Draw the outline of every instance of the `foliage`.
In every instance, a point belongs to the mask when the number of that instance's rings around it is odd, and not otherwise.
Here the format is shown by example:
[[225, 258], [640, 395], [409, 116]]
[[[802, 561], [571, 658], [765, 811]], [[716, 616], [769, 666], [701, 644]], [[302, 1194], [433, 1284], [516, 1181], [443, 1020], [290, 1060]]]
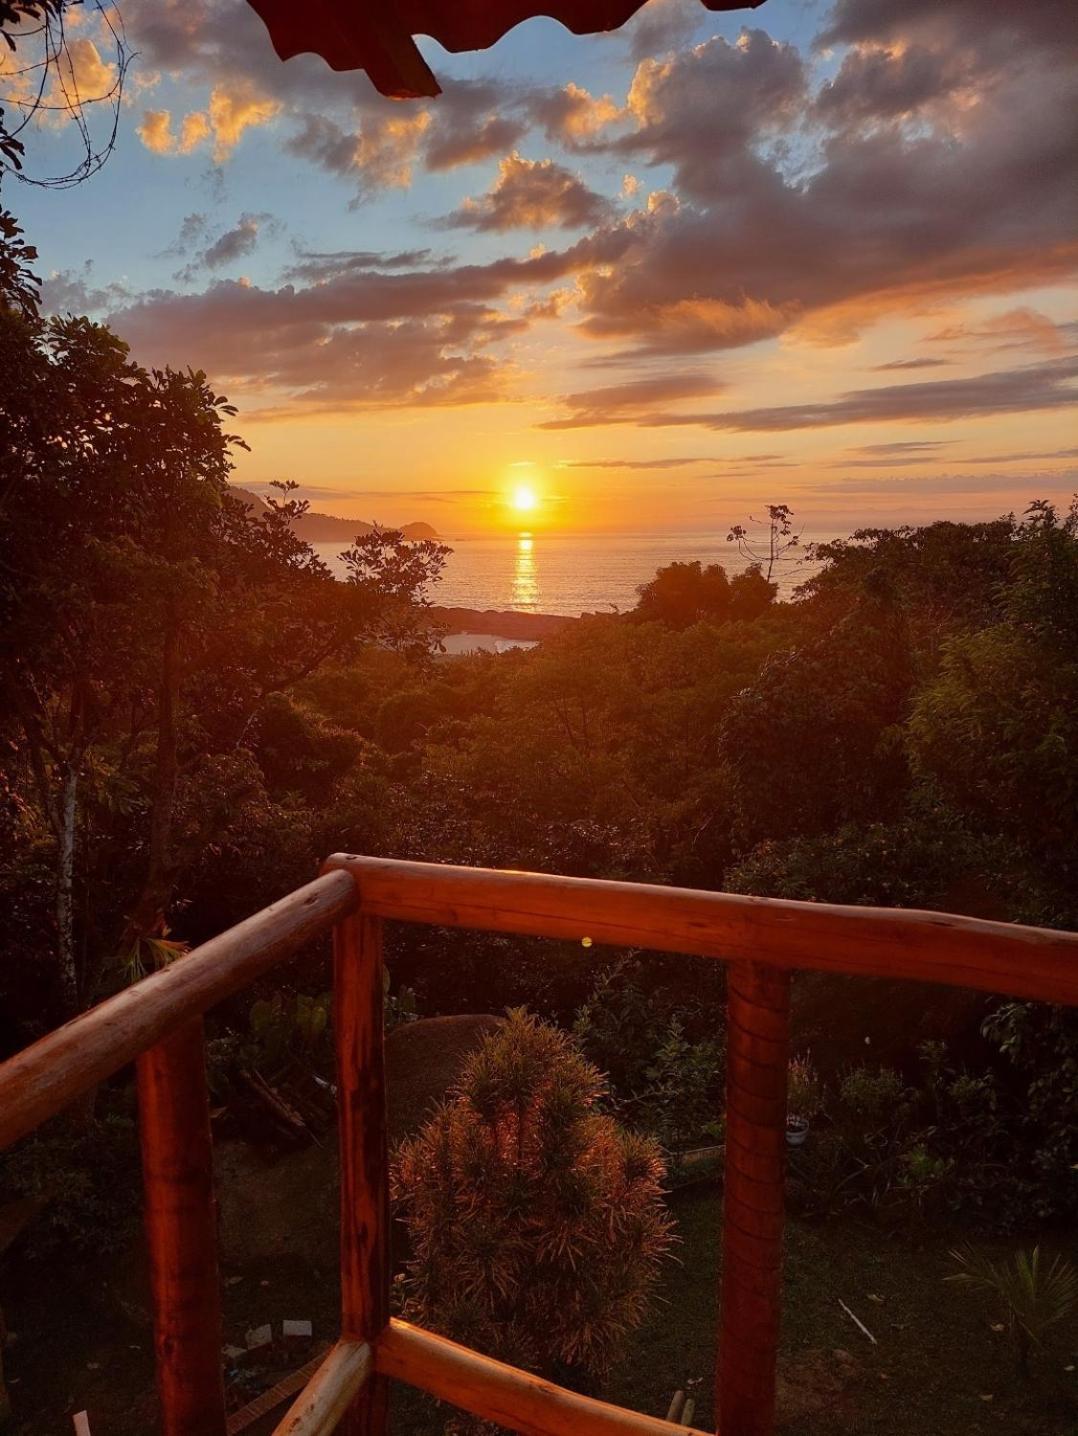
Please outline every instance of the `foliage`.
[[[727, 536], [727, 541], [736, 543], [741, 554], [750, 558], [757, 573], [761, 573], [769, 585], [776, 565], [792, 561], [787, 555], [799, 547], [800, 533], [793, 533], [793, 511], [785, 504], [767, 505], [767, 548], [760, 547], [744, 526], [739, 524], [733, 526]], [[761, 520], [750, 516], [750, 522], [760, 524]]]
[[654, 1136], [670, 1154], [721, 1136], [725, 1066], [724, 1024], [720, 1010], [697, 1001], [690, 1003], [658, 987], [655, 981], [645, 984], [640, 966], [626, 959], [599, 972], [588, 997], [575, 1014], [572, 1031], [584, 1052], [608, 1077], [617, 1115], [626, 1122]]
[[720, 622], [755, 619], [767, 610], [776, 596], [778, 586], [763, 576], [759, 563], [754, 563], [744, 572], [729, 581], [723, 567], [714, 564], [703, 567], [699, 561], [673, 563], [658, 570], [654, 579], [638, 588], [639, 600], [631, 616], [638, 621], [656, 621], [677, 628], [684, 628], [700, 622]]
[[563, 1371], [602, 1375], [618, 1355], [625, 1337], [640, 1324], [672, 1236], [661, 1198], [662, 1164], [656, 1143], [626, 1131], [599, 1109], [606, 1084], [564, 1033], [517, 1009], [468, 1062], [453, 1095], [416, 1137], [402, 1145], [393, 1166], [393, 1189], [409, 1232], [413, 1255], [406, 1269], [404, 1313], [408, 1317], [493, 1356], [551, 1376]]
[[6, 484], [0, 544], [0, 615], [6, 635], [0, 662], [5, 694], [0, 727], [12, 755], [9, 767], [25, 835], [53, 848], [53, 913], [42, 912], [38, 944], [55, 944], [55, 1011], [67, 1016], [109, 984], [154, 965], [181, 909], [175, 900], [214, 845], [257, 823], [273, 788], [278, 807], [326, 803], [361, 757], [356, 735], [301, 709], [290, 694], [324, 664], [356, 654], [365, 643], [393, 641], [425, 653], [420, 612], [426, 584], [438, 578], [446, 551], [436, 544], [411, 545], [393, 530], [366, 535], [350, 552], [351, 582], [340, 584], [294, 529], [305, 508], [285, 482], [258, 516], [228, 486], [234, 452], [243, 442], [225, 428], [234, 411], [198, 372], [142, 369], [110, 330], [76, 317], [42, 323], [0, 309], [0, 371], [7, 380], [0, 445]]
[[671, 1017], [662, 1041], [646, 1071], [646, 1086], [637, 1099], [641, 1126], [658, 1140], [667, 1152], [677, 1153], [702, 1140], [719, 1140], [724, 1132], [720, 1094], [725, 1067], [725, 1046], [719, 1041], [689, 1042], [678, 1017]]
[[791, 1058], [788, 1069], [787, 1107], [790, 1114], [810, 1121], [819, 1115], [824, 1105], [824, 1092], [821, 1082], [809, 1056]]
[[1011, 1154], [1007, 1169], [1014, 1190], [1013, 1203], [1039, 1219], [1078, 1216], [1078, 1126], [1073, 1117], [1078, 1108], [1078, 1015], [1073, 1010], [1042, 1004], [1013, 1002], [1000, 1004], [985, 1020], [982, 1030], [1013, 1070], [1015, 1114], [1008, 1125]]
[[36, 1257], [65, 1253], [115, 1252], [125, 1247], [138, 1220], [138, 1210], [131, 1200], [140, 1183], [138, 1146], [134, 1122], [122, 1102], [114, 1103], [92, 1129], [81, 1128], [65, 1118], [56, 1119], [0, 1156], [0, 1190], [5, 1198], [33, 1198], [41, 1203], [41, 1210], [22, 1239], [22, 1247]]
[[1078, 1311], [1078, 1269], [1061, 1255], [1056, 1255], [1047, 1266], [1042, 1265], [1040, 1245], [1029, 1252], [1021, 1248], [1006, 1260], [996, 1261], [968, 1246], [950, 1253], [961, 1269], [946, 1279], [977, 1291], [988, 1293], [1002, 1305], [1015, 1348], [1019, 1372], [1027, 1372], [1031, 1346], [1042, 1347], [1046, 1333]]
[[[26, 242], [19, 224], [11, 213], [0, 207], [0, 307], [20, 316], [27, 321], [35, 319], [38, 312], [40, 281], [31, 268], [38, 255], [37, 248]], [[4, 147], [2, 109], [0, 111], [0, 152]]]

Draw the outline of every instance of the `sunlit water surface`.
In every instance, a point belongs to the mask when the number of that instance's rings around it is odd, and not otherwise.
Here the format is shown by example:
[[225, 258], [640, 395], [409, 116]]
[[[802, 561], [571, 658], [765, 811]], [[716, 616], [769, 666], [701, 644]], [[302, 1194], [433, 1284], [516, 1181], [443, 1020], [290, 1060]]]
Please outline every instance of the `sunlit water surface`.
[[[449, 606], [572, 615], [633, 607], [639, 586], [653, 577], [657, 569], [674, 561], [720, 562], [731, 577], [749, 564], [723, 535], [679, 532], [603, 535], [557, 535], [537, 532], [498, 536], [444, 539], [453, 548], [440, 583], [431, 591], [434, 602]], [[785, 598], [814, 572], [814, 566], [803, 560], [782, 563], [774, 575]], [[344, 545], [338, 542], [313, 545], [335, 571], [344, 572], [336, 556]]]

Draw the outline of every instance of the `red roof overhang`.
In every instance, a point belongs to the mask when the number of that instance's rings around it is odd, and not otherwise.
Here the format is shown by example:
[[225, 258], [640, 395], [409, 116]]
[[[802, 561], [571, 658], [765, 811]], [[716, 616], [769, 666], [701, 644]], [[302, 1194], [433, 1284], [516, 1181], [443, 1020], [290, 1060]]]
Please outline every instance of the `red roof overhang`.
[[[398, 98], [416, 98], [440, 94], [440, 86], [414, 43], [414, 35], [428, 35], [450, 52], [485, 49], [526, 19], [541, 15], [555, 19], [576, 35], [619, 29], [643, 4], [644, 0], [508, 0], [248, 0], [268, 28], [275, 50], [283, 61], [306, 51], [320, 55], [336, 71], [363, 69], [380, 92]], [[719, 11], [756, 8], [764, 0], [701, 0], [708, 10]]]

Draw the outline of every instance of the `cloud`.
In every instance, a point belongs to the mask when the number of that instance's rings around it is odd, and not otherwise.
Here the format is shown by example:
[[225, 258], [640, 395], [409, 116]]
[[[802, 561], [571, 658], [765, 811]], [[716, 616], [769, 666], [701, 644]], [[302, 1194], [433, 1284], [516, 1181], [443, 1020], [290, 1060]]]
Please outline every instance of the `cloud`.
[[665, 54], [683, 47], [690, 41], [699, 26], [701, 18], [696, 0], [688, 4], [683, 0], [651, 0], [629, 22], [625, 28], [625, 33], [633, 59], [637, 60]]
[[882, 457], [908, 455], [916, 453], [932, 454], [939, 449], [955, 442], [951, 440], [910, 440], [908, 441], [891, 441], [857, 446], [852, 452], [870, 456], [874, 455]]
[[368, 188], [407, 188], [410, 184], [420, 143], [431, 122], [429, 110], [402, 111], [387, 119], [363, 119], [355, 129], [349, 129], [322, 115], [309, 114], [303, 117], [301, 127], [286, 143], [286, 149], [292, 154], [309, 159], [331, 173], [358, 179]]
[[1004, 463], [1036, 460], [1078, 458], [1078, 447], [1074, 447], [1045, 451], [1022, 452], [1007, 454], [999, 454], [965, 458], [959, 461], [966, 464], [999, 463]]
[[558, 464], [558, 468], [593, 468], [627, 470], [661, 470], [718, 462], [714, 457], [702, 456], [700, 457], [683, 457], [646, 460], [612, 459], [597, 459], [565, 460]]
[[991, 353], [1017, 349], [1050, 355], [1063, 353], [1078, 335], [1078, 325], [1058, 324], [1042, 313], [1029, 307], [1021, 307], [1008, 310], [977, 323], [950, 325], [926, 336], [929, 342], [968, 343], [987, 347]]
[[614, 424], [646, 422], [653, 405], [707, 396], [720, 392], [725, 387], [711, 375], [704, 373], [678, 373], [631, 380], [619, 384], [604, 386], [565, 395], [562, 402], [572, 411], [570, 417], [543, 422], [539, 427], [553, 430]]
[[244, 214], [233, 228], [224, 232], [202, 253], [202, 263], [209, 268], [217, 268], [251, 254], [257, 246], [261, 227], [271, 218], [267, 215]]
[[[849, 391], [835, 400], [710, 414], [674, 415], [659, 412], [639, 416], [637, 421], [648, 426], [696, 425], [715, 430], [779, 432], [797, 429], [833, 427], [848, 424], [921, 420], [950, 421], [971, 417], [1062, 408], [1078, 404], [1078, 391], [1071, 382], [1078, 377], [1078, 357], [1011, 370], [991, 372], [970, 378], [887, 386]], [[543, 427], [569, 426], [567, 422]]]
[[213, 156], [215, 163], [221, 163], [239, 142], [246, 130], [266, 124], [278, 115], [282, 107], [279, 101], [259, 93], [253, 85], [241, 83], [228, 88], [218, 87], [211, 93], [209, 109], [209, 130], [212, 135], [214, 148]]
[[1075, 22], [1057, 6], [1054, 44], [1038, 41], [1050, 29], [1031, 13], [1041, 5], [994, 7], [981, 25], [981, 5], [871, 4], [846, 5], [832, 44], [852, 44], [849, 34], [882, 35], [874, 62], [886, 71], [916, 43], [947, 62], [960, 55], [962, 74], [977, 81], [973, 91], [938, 71], [936, 101], [911, 112], [883, 104], [870, 120], [842, 109], [821, 117], [804, 56], [753, 28], [732, 45], [720, 38], [636, 68], [624, 124], [599, 129], [588, 142], [589, 150], [672, 167], [674, 199], [637, 220], [635, 248], [618, 269], [582, 280], [583, 332], [594, 337], [628, 339], [637, 352], [707, 352], [792, 330], [805, 342], [841, 345], [887, 314], [918, 312], [959, 295], [989, 295], [1061, 280], [1078, 271], [1078, 139], [1072, 117], [1078, 108], [1078, 64], [1073, 63]]
[[1030, 500], [1067, 491], [1078, 476], [1075, 470], [1018, 475], [1001, 473], [984, 475], [938, 474], [911, 476], [882, 476], [878, 478], [853, 478], [841, 481], [827, 482], [813, 481], [811, 491], [815, 494], [827, 495], [844, 494], [944, 495], [1012, 492], [1024, 487]]
[[170, 110], [146, 110], [136, 128], [136, 132], [143, 145], [153, 153], [166, 154], [174, 152], [176, 142], [172, 130], [172, 122]]
[[42, 286], [42, 309], [47, 313], [80, 315], [105, 311], [130, 300], [133, 294], [126, 284], [111, 281], [100, 286], [93, 278], [94, 262], [87, 259], [79, 270], [55, 271], [46, 277]]
[[571, 81], [562, 87], [535, 92], [528, 100], [529, 117], [542, 128], [548, 139], [558, 142], [569, 148], [587, 147], [602, 131], [626, 117], [626, 110], [617, 104], [610, 95], [592, 96], [589, 91]]
[[582, 239], [562, 250], [546, 250], [523, 259], [505, 258], [478, 265], [442, 265], [413, 269], [358, 269], [336, 255], [316, 282], [269, 289], [244, 282], [220, 281], [198, 294], [155, 289], [111, 313], [110, 320], [144, 362], [192, 363], [207, 369], [219, 381], [253, 394], [273, 391], [276, 408], [288, 402], [306, 410], [489, 402], [506, 397], [513, 372], [511, 363], [490, 350], [528, 327], [526, 316], [500, 313], [493, 304], [516, 288], [531, 291], [596, 264], [614, 263], [629, 240], [623, 229], [615, 228]]
[[246, 130], [266, 124], [277, 116], [281, 108], [279, 102], [259, 95], [252, 87], [241, 83], [233, 89], [215, 88], [210, 95], [208, 112], [196, 111], [184, 115], [178, 135], [173, 131], [171, 111], [167, 110], [146, 110], [135, 132], [148, 150], [159, 155], [188, 155], [207, 142], [212, 142], [212, 156], [215, 163], [224, 163], [239, 142]]
[[243, 213], [231, 228], [215, 231], [205, 214], [195, 212], [185, 217], [176, 240], [162, 254], [186, 258], [188, 262], [173, 276], [181, 283], [191, 283], [205, 270], [220, 269], [254, 253], [262, 236], [278, 234], [283, 226], [269, 213]]
[[875, 372], [901, 371], [944, 366], [949, 365], [952, 361], [944, 358], [934, 357], [915, 357], [906, 359], [894, 360], [869, 367]]
[[500, 232], [516, 229], [575, 228], [596, 225], [610, 217], [612, 205], [568, 170], [551, 159], [532, 161], [514, 151], [500, 162], [496, 178], [487, 193], [479, 199], [467, 198], [445, 222], [450, 226]]
[[359, 250], [337, 251], [332, 252], [299, 250], [295, 261], [285, 269], [282, 278], [288, 282], [321, 283], [353, 274], [385, 269], [413, 269], [434, 263], [449, 264], [450, 260], [438, 261], [429, 248], [393, 252]]

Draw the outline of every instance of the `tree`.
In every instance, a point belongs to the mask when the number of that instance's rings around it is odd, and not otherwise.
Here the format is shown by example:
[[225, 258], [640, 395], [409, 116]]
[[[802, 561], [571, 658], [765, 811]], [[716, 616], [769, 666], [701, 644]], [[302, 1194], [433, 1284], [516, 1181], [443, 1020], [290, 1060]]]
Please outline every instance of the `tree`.
[[908, 787], [908, 766], [901, 740], [901, 726], [907, 717], [913, 680], [907, 632], [902, 617], [890, 604], [866, 600], [822, 635], [770, 658], [754, 681], [737, 695], [723, 718], [718, 739], [719, 757], [727, 773], [737, 835], [746, 844], [820, 833], [854, 820], [888, 818]]
[[[787, 555], [799, 546], [800, 533], [793, 533], [793, 511], [785, 504], [767, 506], [767, 539], [765, 545], [761, 545], [752, 539], [747, 529], [742, 525], [734, 525], [727, 536], [727, 541], [736, 543], [742, 556], [748, 557], [758, 570], [762, 570], [764, 578], [770, 583], [776, 566], [789, 561]], [[750, 522], [758, 525], [762, 522], [750, 514]]]
[[274, 696], [288, 692], [329, 661], [354, 654], [363, 643], [407, 630], [413, 647], [424, 640], [408, 605], [441, 570], [446, 549], [406, 544], [399, 534], [379, 534], [356, 556], [351, 583], [340, 584], [293, 528], [304, 507], [285, 492], [256, 519], [229, 487], [233, 451], [243, 443], [225, 427], [234, 412], [197, 371], [143, 370], [111, 331], [82, 319], [42, 321], [0, 308], [0, 457], [4, 479], [0, 495], [0, 669], [6, 698], [0, 721], [31, 804], [21, 819], [32, 842], [36, 820], [51, 840], [55, 865], [54, 919], [60, 1011], [66, 1016], [90, 999], [103, 966], [118, 958], [134, 974], [171, 956], [169, 911], [180, 876], [262, 781], [254, 757], [259, 713]]
[[[114, 21], [109, 0], [88, 0], [86, 8], [94, 10], [108, 36], [114, 60], [101, 68], [107, 77], [103, 91], [86, 95], [77, 82], [77, 64], [67, 42], [66, 19], [74, 5], [82, 5], [84, 0], [0, 0], [0, 42], [12, 56], [21, 48], [23, 65], [6, 72], [6, 77], [32, 77], [24, 92], [5, 98], [19, 109], [19, 122], [11, 127], [0, 105], [0, 178], [8, 172], [39, 186], [65, 188], [77, 185], [104, 166], [115, 146], [123, 88], [129, 60], [122, 24]], [[82, 146], [82, 159], [69, 171], [47, 178], [30, 178], [23, 173], [25, 146], [20, 136], [41, 109], [72, 121]], [[110, 115], [100, 146], [93, 139], [88, 111], [104, 104]]]
[[1078, 506], [1061, 519], [1050, 505], [1035, 504], [1009, 541], [1010, 576], [995, 603], [997, 620], [945, 640], [937, 673], [919, 690], [909, 722], [909, 743], [915, 772], [971, 823], [1009, 839], [1037, 876], [1029, 891], [1048, 881], [1057, 895], [1047, 911], [1031, 914], [1037, 920], [1068, 925], [1076, 919], [1074, 893], [1078, 867], [1078, 599]]
[[659, 622], [673, 628], [685, 628], [703, 621], [722, 622], [738, 619], [749, 620], [756, 618], [771, 606], [778, 588], [764, 577], [758, 565], [754, 564], [730, 581], [721, 565], [702, 566], [699, 561], [673, 563], [658, 570], [654, 578], [638, 588], [639, 600], [631, 615], [635, 620]]
[[552, 1376], [564, 1370], [600, 1375], [608, 1369], [627, 1334], [641, 1324], [672, 1234], [661, 1196], [662, 1163], [655, 1143], [627, 1132], [599, 1109], [607, 1084], [565, 1033], [517, 1009], [469, 1061], [452, 1096], [416, 1137], [403, 1145], [393, 1166], [393, 1189], [411, 1236], [413, 1255], [407, 1266], [405, 1315], [494, 1357]]

